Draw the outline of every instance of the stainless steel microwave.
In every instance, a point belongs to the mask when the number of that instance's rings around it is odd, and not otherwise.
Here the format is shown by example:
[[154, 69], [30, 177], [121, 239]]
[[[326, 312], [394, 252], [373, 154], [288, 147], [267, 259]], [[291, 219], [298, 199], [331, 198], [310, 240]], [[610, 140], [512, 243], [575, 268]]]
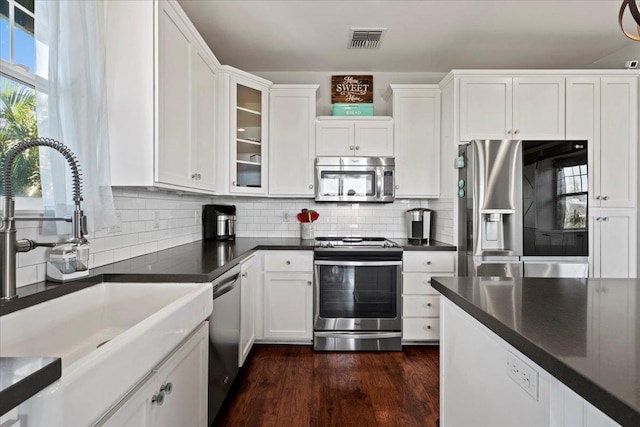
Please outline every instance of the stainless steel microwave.
[[315, 175], [316, 201], [325, 202], [347, 202], [352, 203], [375, 202], [389, 203], [394, 201], [395, 195], [395, 159], [391, 157], [317, 157], [315, 164]]

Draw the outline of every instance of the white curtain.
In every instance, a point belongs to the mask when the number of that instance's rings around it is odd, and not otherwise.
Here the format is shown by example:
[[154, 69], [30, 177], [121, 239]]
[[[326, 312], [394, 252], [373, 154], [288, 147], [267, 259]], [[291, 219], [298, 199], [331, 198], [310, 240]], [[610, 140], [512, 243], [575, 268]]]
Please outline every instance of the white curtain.
[[[105, 69], [105, 55], [104, 30], [105, 4], [103, 0], [90, 1], [78, 0], [36, 0], [36, 81], [38, 132], [39, 136], [55, 139], [68, 146], [76, 155], [82, 172], [83, 198], [82, 207], [87, 217], [90, 231], [100, 230], [117, 224], [110, 183], [110, 171]], [[71, 177], [67, 163], [60, 154], [51, 149], [40, 149], [42, 188], [46, 216], [65, 216], [70, 214], [74, 206], [71, 189]], [[58, 233], [69, 232], [69, 226], [58, 225]]]

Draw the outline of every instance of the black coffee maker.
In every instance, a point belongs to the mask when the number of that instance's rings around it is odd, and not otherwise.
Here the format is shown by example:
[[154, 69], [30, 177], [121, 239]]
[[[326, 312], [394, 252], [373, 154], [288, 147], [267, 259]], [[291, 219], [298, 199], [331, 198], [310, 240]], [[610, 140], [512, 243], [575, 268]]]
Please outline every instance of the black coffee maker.
[[210, 205], [203, 205], [202, 224], [203, 222], [203, 240], [216, 240], [220, 241], [235, 240], [236, 209], [235, 205], [222, 205], [212, 204]]

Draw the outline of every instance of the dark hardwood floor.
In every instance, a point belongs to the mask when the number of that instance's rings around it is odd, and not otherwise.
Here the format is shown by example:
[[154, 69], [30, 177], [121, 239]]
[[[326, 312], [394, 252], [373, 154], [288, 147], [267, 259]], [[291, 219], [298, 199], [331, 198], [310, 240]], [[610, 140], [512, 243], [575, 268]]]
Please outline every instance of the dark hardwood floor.
[[253, 348], [252, 354], [237, 379], [237, 383], [218, 416], [213, 426], [411, 426], [436, 427], [439, 416], [439, 347], [425, 346], [405, 347], [404, 352], [358, 353], [314, 353], [311, 346], [272, 346], [260, 345]]

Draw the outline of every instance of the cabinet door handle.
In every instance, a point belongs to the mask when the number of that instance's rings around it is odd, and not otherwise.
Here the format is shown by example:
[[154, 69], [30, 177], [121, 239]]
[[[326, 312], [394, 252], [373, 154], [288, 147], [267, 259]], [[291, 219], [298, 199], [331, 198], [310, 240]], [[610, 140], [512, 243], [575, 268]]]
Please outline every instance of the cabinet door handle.
[[233, 181], [232, 184], [234, 186], [236, 186], [236, 181]]
[[424, 262], [424, 265], [431, 265], [432, 262], [431, 261], [428, 261]]
[[596, 217], [595, 220], [599, 222], [600, 221], [602, 221], [602, 218], [600, 217]]
[[309, 189], [313, 189], [314, 185], [313, 187], [313, 184], [310, 184], [309, 187]]
[[358, 146], [356, 146], [355, 149], [358, 150], [361, 148]]
[[423, 328], [425, 330], [429, 330], [431, 329], [431, 325], [424, 325]]
[[431, 284], [431, 280], [430, 279], [428, 280], [423, 281], [423, 282], [425, 285], [429, 285]]
[[520, 132], [519, 128], [518, 130], [517, 128], [514, 132], [514, 134], [519, 134]]
[[597, 197], [596, 195], [596, 200], [601, 200], [602, 198], [602, 196], [598, 195]]
[[289, 261], [288, 259], [286, 262], [286, 265], [290, 265], [291, 263], [290, 259]]
[[602, 199], [605, 200], [609, 200], [609, 196], [603, 196]]
[[431, 307], [432, 304], [430, 303], [425, 303], [424, 302], [423, 307], [428, 308], [426, 307]]
[[307, 281], [307, 285], [311, 286], [312, 285], [312, 281]]
[[247, 278], [248, 276], [248, 272], [246, 272], [242, 274], [243, 279], [244, 278]]
[[164, 384], [160, 387], [160, 391], [163, 392], [167, 393], [165, 394], [170, 394], [173, 386], [171, 382], [166, 382], [168, 383]]
[[513, 130], [509, 130], [506, 132], [510, 135], [513, 134]]
[[354, 146], [352, 144], [349, 148], [350, 150], [354, 150]]
[[195, 173], [194, 172], [191, 176], [192, 179], [196, 179], [197, 174]]
[[603, 216], [602, 221], [609, 221], [609, 217], [604, 217]]
[[153, 395], [151, 400], [152, 404], [157, 404], [158, 406], [162, 405], [164, 401], [165, 393], [162, 391], [161, 391], [156, 394]]
[[399, 185], [395, 185], [395, 189], [397, 190], [401, 187]]

